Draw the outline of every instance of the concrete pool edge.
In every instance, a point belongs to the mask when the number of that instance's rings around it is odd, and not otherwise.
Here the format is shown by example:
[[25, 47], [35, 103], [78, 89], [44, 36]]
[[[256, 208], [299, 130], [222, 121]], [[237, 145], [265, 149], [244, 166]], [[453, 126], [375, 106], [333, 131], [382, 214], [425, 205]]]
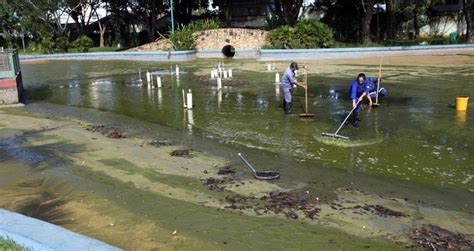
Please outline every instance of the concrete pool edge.
[[[424, 55], [454, 54], [464, 50], [474, 51], [474, 44], [462, 44], [458, 45], [444, 45], [422, 46], [406, 46], [384, 47], [354, 48], [303, 49], [290, 49], [286, 50], [264, 49], [237, 49], [235, 58], [239, 59], [246, 58], [255, 59], [263, 61], [278, 60], [303, 59], [325, 59], [348, 58], [357, 58], [387, 56]], [[71, 60], [126, 60], [149, 61], [177, 61], [191, 61], [197, 59], [220, 59], [224, 58], [220, 50], [190, 50], [186, 51], [162, 51], [140, 52], [107, 52], [73, 53], [45, 54], [37, 55], [20, 55], [21, 61], [34, 60], [68, 59]]]
[[108, 244], [97, 240], [71, 231], [59, 226], [54, 225], [50, 223], [29, 217], [0, 208], [0, 236], [14, 241], [19, 245], [28, 249], [35, 250], [121, 250]]

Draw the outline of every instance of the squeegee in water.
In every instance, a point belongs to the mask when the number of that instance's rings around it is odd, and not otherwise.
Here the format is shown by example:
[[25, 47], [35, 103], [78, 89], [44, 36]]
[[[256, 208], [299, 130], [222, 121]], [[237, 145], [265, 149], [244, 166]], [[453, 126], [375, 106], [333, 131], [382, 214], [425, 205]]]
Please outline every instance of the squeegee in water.
[[345, 140], [349, 140], [349, 138], [345, 136], [340, 135], [338, 134], [340, 131], [342, 129], [349, 118], [354, 112], [360, 103], [361, 102], [360, 99], [357, 103], [345, 118], [339, 127], [336, 131], [335, 133], [322, 133], [322, 136], [328, 137]]

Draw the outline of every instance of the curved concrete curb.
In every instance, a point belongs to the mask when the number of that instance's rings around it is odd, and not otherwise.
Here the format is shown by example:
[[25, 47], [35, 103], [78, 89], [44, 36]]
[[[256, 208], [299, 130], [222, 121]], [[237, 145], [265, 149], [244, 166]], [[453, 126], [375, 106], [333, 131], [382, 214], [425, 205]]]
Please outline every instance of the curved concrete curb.
[[[318, 49], [299, 49], [279, 50], [257, 49], [242, 49], [236, 50], [235, 58], [250, 58], [264, 61], [273, 60], [317, 59], [346, 58], [356, 58], [386, 56], [395, 55], [395, 56], [416, 55], [429, 55], [454, 54], [459, 51], [474, 50], [474, 44], [461, 44], [459, 45], [410, 46], [382, 47], [354, 48], [340, 48]], [[103, 52], [81, 53], [44, 54], [40, 55], [21, 55], [19, 59], [24, 60], [56, 59], [83, 60], [125, 60], [148, 61], [189, 61], [200, 58], [217, 59], [224, 57], [220, 50], [191, 50], [189, 51], [167, 51], [145, 52]]]
[[117, 248], [100, 241], [73, 232], [61, 227], [36, 219], [2, 209], [0, 209], [0, 236], [11, 239], [21, 246], [35, 250], [121, 250]]

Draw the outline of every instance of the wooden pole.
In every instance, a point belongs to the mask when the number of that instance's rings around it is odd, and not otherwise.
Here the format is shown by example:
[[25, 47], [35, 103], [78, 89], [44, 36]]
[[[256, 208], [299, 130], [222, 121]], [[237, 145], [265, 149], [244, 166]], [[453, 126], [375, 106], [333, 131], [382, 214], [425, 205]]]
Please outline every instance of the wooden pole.
[[381, 81], [382, 75], [382, 62], [383, 58], [381, 57], [380, 61], [379, 72], [377, 86], [376, 101], [376, 105], [379, 105], [379, 93]]

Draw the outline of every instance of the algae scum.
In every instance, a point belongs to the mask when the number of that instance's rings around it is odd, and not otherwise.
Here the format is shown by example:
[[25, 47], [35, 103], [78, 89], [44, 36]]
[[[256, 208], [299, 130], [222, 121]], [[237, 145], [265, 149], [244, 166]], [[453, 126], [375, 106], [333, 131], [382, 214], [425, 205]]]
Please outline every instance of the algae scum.
[[[474, 131], [471, 104], [467, 113], [457, 113], [452, 106], [456, 95], [474, 96], [473, 64], [458, 67], [385, 65], [383, 85], [389, 90], [389, 96], [382, 100], [382, 107], [362, 110], [360, 128], [346, 127], [340, 134], [350, 137], [352, 141], [339, 141], [321, 137], [321, 132], [334, 132], [350, 108], [350, 103], [345, 98], [348, 84], [360, 70], [376, 75], [378, 58], [373, 65], [333, 65], [333, 71], [325, 76], [318, 72], [309, 76], [309, 110], [317, 116], [305, 121], [296, 115], [285, 116], [281, 107], [282, 99], [279, 86], [274, 83], [275, 73], [266, 71], [266, 64], [243, 60], [223, 62], [233, 70], [233, 79], [223, 81], [224, 89], [216, 90], [216, 81], [210, 78], [210, 69], [221, 61], [213, 60], [179, 63], [181, 73], [179, 80], [168, 71], [176, 64], [149, 62], [102, 61], [53, 61], [22, 65], [30, 105], [25, 108], [28, 112], [59, 119], [86, 121], [90, 123], [82, 129], [94, 134], [92, 139], [97, 145], [50, 138], [56, 132], [23, 135], [25, 142], [0, 144], [0, 163], [22, 162], [22, 172], [28, 173], [26, 166], [33, 166], [33, 175], [44, 175], [68, 182], [69, 188], [64, 200], [83, 198], [71, 191], [97, 192], [99, 198], [89, 199], [100, 205], [102, 196], [131, 212], [134, 216], [119, 215], [128, 223], [142, 229], [143, 235], [160, 236], [130, 241], [126, 237], [108, 229], [102, 231], [76, 223], [67, 225], [76, 230], [126, 248], [152, 248], [158, 242], [164, 249], [197, 248], [266, 249], [314, 247], [315, 242], [324, 249], [354, 248], [396, 249], [406, 246], [410, 238], [424, 247], [429, 246], [431, 230], [441, 232], [447, 238], [437, 241], [449, 244], [452, 232], [437, 229], [439, 225], [456, 233], [472, 234], [474, 227], [474, 161], [471, 156], [474, 151]], [[152, 169], [157, 163], [146, 163], [140, 148], [164, 150], [177, 163], [176, 170]], [[237, 152], [241, 152], [258, 170], [278, 170], [283, 176], [271, 183], [255, 181], [238, 159]], [[108, 152], [102, 140], [131, 141], [140, 145], [130, 155]], [[147, 89], [146, 70], [162, 76], [163, 88]], [[304, 92], [299, 88], [295, 93], [293, 113], [297, 114], [303, 111]], [[193, 91], [193, 110], [183, 110], [182, 89]], [[147, 229], [133, 217], [140, 222], [152, 222], [165, 230]], [[461, 247], [471, 244], [460, 236]], [[286, 64], [277, 64], [278, 71], [282, 72]], [[111, 206], [104, 213], [120, 211]], [[142, 72], [143, 82], [138, 81], [139, 68]], [[17, 166], [10, 167], [5, 173], [13, 172]], [[79, 159], [81, 153], [92, 159]], [[19, 158], [25, 148], [27, 157]], [[218, 156], [224, 160], [214, 160], [211, 156]], [[8, 182], [0, 177], [0, 185]], [[21, 179], [18, 174], [9, 180]], [[187, 238], [177, 239], [180, 233]], [[405, 243], [396, 244], [386, 239]], [[170, 234], [177, 229], [178, 235]]]

